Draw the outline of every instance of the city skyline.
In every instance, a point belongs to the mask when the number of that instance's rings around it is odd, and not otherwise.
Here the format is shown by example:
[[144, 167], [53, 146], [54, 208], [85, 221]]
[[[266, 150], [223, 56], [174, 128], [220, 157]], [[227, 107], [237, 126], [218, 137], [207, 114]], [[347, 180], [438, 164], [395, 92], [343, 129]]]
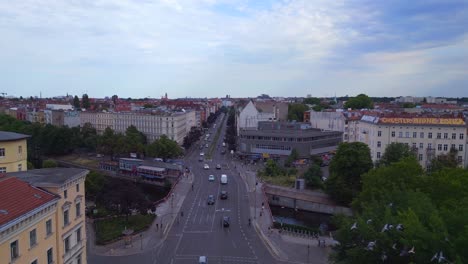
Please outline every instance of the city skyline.
[[464, 1], [385, 2], [365, 1], [350, 2], [324, 1], [299, 1], [197, 0], [129, 1], [114, 1], [86, 2], [42, 2], [29, 1], [0, 3], [0, 31], [3, 40], [0, 46], [1, 92], [16, 96], [37, 96], [48, 97], [69, 94], [81, 96], [84, 92], [93, 97], [104, 97], [116, 94], [124, 98], [159, 98], [167, 92], [170, 98], [197, 97], [254, 97], [264, 93], [273, 96], [303, 96], [332, 97], [364, 93], [370, 96], [432, 96], [459, 97], [468, 96], [466, 69], [468, 65], [468, 4]]

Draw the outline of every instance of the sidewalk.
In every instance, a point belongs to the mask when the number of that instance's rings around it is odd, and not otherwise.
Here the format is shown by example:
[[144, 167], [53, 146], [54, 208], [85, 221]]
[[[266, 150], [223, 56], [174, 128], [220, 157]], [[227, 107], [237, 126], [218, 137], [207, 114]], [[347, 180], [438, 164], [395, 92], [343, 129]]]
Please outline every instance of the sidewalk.
[[131, 245], [126, 245], [123, 239], [107, 245], [101, 246], [95, 245], [95, 239], [94, 226], [92, 220], [87, 219], [86, 223], [87, 237], [87, 246], [89, 254], [108, 256], [125, 256], [139, 254], [158, 246], [164, 241], [172, 225], [179, 214], [179, 212], [187, 193], [192, 186], [193, 178], [193, 174], [189, 174], [188, 178], [183, 175], [180, 180], [168, 195], [165, 201], [159, 204], [156, 209], [157, 218], [147, 230], [133, 236]]
[[299, 263], [328, 263], [328, 256], [331, 250], [331, 247], [319, 247], [318, 240], [324, 240], [326, 245], [332, 245], [333, 239], [327, 236], [322, 236], [317, 239], [313, 238], [300, 237], [282, 233], [277, 229], [273, 229], [273, 217], [270, 210], [266, 196], [263, 190], [263, 183], [256, 180], [256, 172], [259, 168], [254, 165], [245, 165], [237, 161], [231, 161], [231, 165], [236, 168], [237, 172], [240, 173], [241, 177], [244, 181], [248, 190], [251, 207], [251, 213], [257, 233], [267, 246], [269, 250], [278, 260]]

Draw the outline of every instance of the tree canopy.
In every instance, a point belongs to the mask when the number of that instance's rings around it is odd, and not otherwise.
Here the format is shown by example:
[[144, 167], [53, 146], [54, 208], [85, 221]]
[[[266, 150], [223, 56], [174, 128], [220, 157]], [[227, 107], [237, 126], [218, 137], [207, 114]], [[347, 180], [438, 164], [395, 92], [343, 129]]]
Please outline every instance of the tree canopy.
[[310, 109], [305, 105], [303, 104], [289, 104], [288, 111], [288, 120], [295, 120], [299, 122], [302, 122], [303, 120], [304, 112]]
[[414, 152], [411, 150], [409, 146], [403, 143], [391, 142], [385, 149], [385, 151], [381, 158], [379, 162], [379, 166], [384, 165], [382, 166], [387, 166], [404, 158], [412, 156], [415, 156]]
[[[362, 177], [362, 191], [353, 202], [355, 215], [351, 217], [335, 217], [339, 227], [335, 237], [339, 242], [332, 257], [334, 263], [409, 263], [468, 263], [468, 253], [465, 248], [468, 244], [468, 171], [457, 168], [448, 168], [426, 175], [415, 158], [410, 156], [385, 166], [370, 171]], [[447, 260], [440, 261], [441, 254]], [[437, 254], [437, 260], [433, 259]]]
[[73, 105], [75, 109], [79, 109], [81, 108], [80, 105], [80, 101], [78, 97], [78, 96], [75, 95], [73, 101]]
[[373, 108], [373, 103], [371, 98], [364, 94], [360, 94], [355, 97], [349, 98], [349, 100], [345, 103], [344, 107], [346, 108], [357, 109], [365, 109], [363, 108], [369, 109]]
[[156, 157], [166, 159], [175, 158], [181, 156], [183, 153], [183, 151], [177, 143], [177, 142], [170, 139], [165, 135], [163, 135], [158, 139], [154, 141], [154, 142], [147, 146], [146, 151], [147, 156], [154, 157]]
[[324, 184], [322, 180], [322, 171], [319, 165], [313, 163], [304, 174], [303, 176], [305, 180], [306, 185], [310, 188], [315, 189], [322, 189], [324, 188]]
[[370, 170], [373, 166], [370, 154], [370, 149], [366, 144], [359, 142], [347, 143], [346, 142], [340, 144], [335, 155], [330, 164], [330, 175], [326, 182], [326, 190], [328, 194], [338, 202], [344, 204], [349, 204], [352, 200], [361, 191], [361, 175]]

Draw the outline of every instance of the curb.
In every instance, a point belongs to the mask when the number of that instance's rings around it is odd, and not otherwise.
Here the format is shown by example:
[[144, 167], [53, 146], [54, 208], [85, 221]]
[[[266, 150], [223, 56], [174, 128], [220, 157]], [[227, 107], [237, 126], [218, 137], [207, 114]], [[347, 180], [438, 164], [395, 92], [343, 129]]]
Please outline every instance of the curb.
[[271, 244], [270, 240], [267, 238], [258, 225], [258, 223], [256, 220], [254, 225], [257, 233], [266, 246], [266, 247], [270, 252], [275, 259], [282, 261], [287, 261], [287, 259], [285, 259], [281, 258], [279, 251], [275, 248], [275, 246]]

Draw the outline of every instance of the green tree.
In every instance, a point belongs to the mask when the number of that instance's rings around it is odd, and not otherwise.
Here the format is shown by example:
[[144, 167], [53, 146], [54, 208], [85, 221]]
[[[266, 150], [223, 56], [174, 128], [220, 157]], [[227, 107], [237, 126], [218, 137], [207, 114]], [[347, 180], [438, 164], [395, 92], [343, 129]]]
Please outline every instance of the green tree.
[[387, 166], [404, 158], [409, 157], [415, 157], [415, 153], [411, 150], [409, 146], [403, 143], [391, 142], [385, 149], [385, 151], [381, 158], [379, 162], [378, 161], [379, 166], [384, 165], [382, 166]]
[[114, 132], [110, 127], [107, 127], [104, 131], [104, 133], [99, 137], [97, 141], [98, 145], [98, 150], [99, 152], [110, 156], [111, 160], [113, 159], [115, 152], [116, 154], [116, 149], [118, 145], [118, 140], [117, 136]]
[[85, 183], [86, 197], [88, 199], [90, 199], [94, 200], [99, 193], [102, 192], [105, 182], [105, 180], [104, 175], [100, 174], [100, 173], [95, 171], [91, 171], [86, 177]]
[[311, 97], [309, 98], [305, 98], [303, 101], [304, 104], [316, 105], [320, 105], [321, 104], [321, 100], [319, 98], [315, 97]]
[[431, 163], [429, 170], [432, 172], [441, 170], [445, 168], [456, 168], [459, 164], [457, 156], [458, 156], [458, 151], [455, 149], [451, 149], [448, 153], [439, 155], [432, 160]]
[[263, 174], [267, 176], [277, 176], [285, 174], [284, 170], [273, 160], [271, 159], [267, 160], [267, 161], [265, 165], [265, 170], [264, 168]]
[[326, 190], [328, 194], [338, 202], [344, 204], [349, 204], [352, 200], [361, 191], [361, 175], [370, 170], [374, 166], [371, 159], [369, 147], [365, 144], [360, 142], [354, 142], [352, 143], [341, 143], [338, 148], [336, 154], [333, 158], [330, 164], [330, 176], [325, 183], [326, 183]]
[[89, 98], [87, 94], [83, 94], [81, 104], [82, 104], [82, 108], [89, 109], [90, 107], [90, 103]]
[[126, 129], [125, 136], [125, 152], [130, 153], [134, 153], [143, 154], [145, 149], [145, 147], [147, 140], [146, 136], [135, 127], [135, 126], [131, 125]]
[[52, 160], [44, 160], [42, 164], [42, 168], [54, 168], [58, 166], [56, 161]]
[[322, 180], [322, 171], [320, 167], [316, 164], [312, 164], [304, 174], [303, 177], [304, 175], [305, 182], [308, 187], [314, 189], [318, 189], [316, 188], [322, 189], [324, 188], [324, 184]]
[[344, 108], [358, 109], [362, 109], [366, 108], [369, 109], [373, 108], [373, 103], [371, 99], [367, 95], [363, 94], [359, 94], [358, 96], [350, 98], [349, 99], [345, 104]]
[[183, 153], [183, 151], [176, 141], [169, 139], [166, 135], [162, 135], [159, 139], [156, 140], [152, 143], [147, 146], [146, 151], [146, 155], [152, 157], [157, 157], [165, 159], [174, 158], [181, 156]]
[[299, 155], [296, 149], [294, 147], [291, 152], [287, 159], [286, 159], [285, 163], [285, 167], [291, 167], [293, 162], [297, 160], [299, 157]]
[[288, 111], [288, 120], [295, 120], [299, 122], [302, 122], [303, 120], [304, 112], [310, 109], [305, 105], [303, 104], [289, 104]]
[[78, 96], [75, 95], [73, 100], [73, 104], [74, 108], [78, 110], [79, 108], [80, 110], [80, 101], [78, 97]]

